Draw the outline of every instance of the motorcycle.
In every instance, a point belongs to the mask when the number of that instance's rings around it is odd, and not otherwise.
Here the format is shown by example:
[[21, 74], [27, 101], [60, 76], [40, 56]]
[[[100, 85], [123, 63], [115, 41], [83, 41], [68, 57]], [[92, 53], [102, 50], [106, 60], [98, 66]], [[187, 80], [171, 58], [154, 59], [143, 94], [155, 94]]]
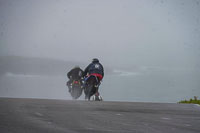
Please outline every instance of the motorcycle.
[[69, 87], [70, 87], [69, 90], [70, 88], [70, 93], [73, 99], [77, 99], [81, 96], [83, 89], [82, 85], [80, 80], [73, 80]]
[[91, 96], [92, 98], [92, 100], [96, 101], [100, 101], [104, 100], [102, 98], [97, 91], [98, 91], [98, 88], [100, 84], [100, 82], [96, 76], [92, 75], [91, 75], [85, 79], [84, 87], [85, 99], [86, 100], [90, 101]]

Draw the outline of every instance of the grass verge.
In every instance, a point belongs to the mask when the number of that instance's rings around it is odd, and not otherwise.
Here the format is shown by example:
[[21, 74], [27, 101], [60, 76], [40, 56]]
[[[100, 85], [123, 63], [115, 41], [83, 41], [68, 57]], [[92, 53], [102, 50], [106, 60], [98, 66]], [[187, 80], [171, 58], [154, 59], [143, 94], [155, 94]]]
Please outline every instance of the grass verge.
[[194, 99], [191, 98], [190, 100], [183, 100], [178, 102], [178, 103], [182, 103], [193, 104], [199, 104], [200, 106], [200, 100], [196, 97], [198, 96], [194, 96]]

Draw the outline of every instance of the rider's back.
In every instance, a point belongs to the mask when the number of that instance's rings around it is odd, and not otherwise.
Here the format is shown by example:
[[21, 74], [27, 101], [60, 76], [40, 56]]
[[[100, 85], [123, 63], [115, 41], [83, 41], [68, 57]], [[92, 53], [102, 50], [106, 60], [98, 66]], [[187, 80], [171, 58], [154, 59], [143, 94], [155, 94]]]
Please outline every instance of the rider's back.
[[101, 64], [98, 62], [94, 63], [91, 63], [88, 67], [88, 73], [91, 74], [95, 73], [100, 74], [103, 76], [104, 74], [104, 69], [102, 65], [103, 64]]
[[79, 68], [73, 68], [70, 72], [69, 71], [67, 75], [69, 79], [71, 77], [73, 79], [81, 79], [81, 78], [83, 75], [83, 71]]

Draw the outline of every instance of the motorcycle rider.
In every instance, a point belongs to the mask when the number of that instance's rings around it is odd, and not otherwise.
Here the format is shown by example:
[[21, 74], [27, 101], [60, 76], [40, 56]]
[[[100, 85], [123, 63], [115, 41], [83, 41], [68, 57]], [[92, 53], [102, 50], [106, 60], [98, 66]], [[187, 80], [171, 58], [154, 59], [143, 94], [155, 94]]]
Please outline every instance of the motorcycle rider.
[[97, 90], [95, 94], [97, 96], [99, 96], [98, 87], [99, 89], [100, 81], [103, 79], [104, 75], [104, 70], [103, 66], [99, 61], [97, 58], [94, 58], [90, 64], [85, 68], [84, 73], [84, 78], [85, 76], [88, 77], [91, 75], [93, 75], [97, 77], [99, 81], [99, 84], [95, 87], [97, 87]]
[[75, 66], [74, 68], [70, 70], [67, 74], [67, 76], [69, 79], [69, 80], [66, 85], [68, 86], [69, 90], [70, 93], [71, 91], [71, 87], [70, 87], [74, 79], [75, 80], [79, 80], [81, 84], [82, 87], [82, 83], [83, 73], [84, 73], [82, 69], [78, 66]]

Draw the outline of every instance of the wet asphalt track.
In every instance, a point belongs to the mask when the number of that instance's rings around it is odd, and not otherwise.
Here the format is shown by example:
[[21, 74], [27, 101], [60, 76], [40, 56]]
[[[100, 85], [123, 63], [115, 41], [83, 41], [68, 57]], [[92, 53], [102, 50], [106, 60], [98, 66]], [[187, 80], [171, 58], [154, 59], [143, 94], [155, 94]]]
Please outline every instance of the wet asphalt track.
[[144, 103], [122, 102], [94, 102], [80, 101], [58, 100], [24, 99], [18, 99], [0, 98], [0, 133], [200, 133], [200, 107], [196, 105], [180, 104]]

